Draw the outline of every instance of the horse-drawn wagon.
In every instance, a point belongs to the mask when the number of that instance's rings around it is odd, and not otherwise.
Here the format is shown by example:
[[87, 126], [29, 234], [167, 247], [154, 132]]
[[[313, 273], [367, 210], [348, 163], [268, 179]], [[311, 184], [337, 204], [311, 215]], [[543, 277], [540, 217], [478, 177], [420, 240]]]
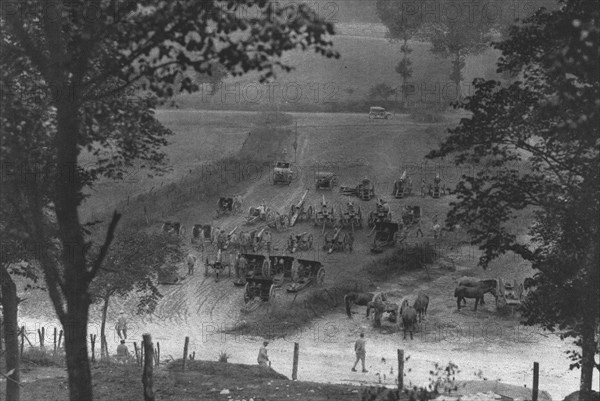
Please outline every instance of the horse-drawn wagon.
[[371, 247], [371, 253], [379, 253], [383, 252], [384, 248], [388, 247], [392, 247], [396, 245], [398, 239], [399, 225], [393, 222], [379, 222], [374, 225], [375, 233], [373, 243]]
[[337, 176], [332, 172], [315, 172], [315, 187], [317, 190], [321, 189], [325, 189], [332, 190], [337, 184]]
[[271, 264], [268, 257], [264, 255], [260, 254], [246, 253], [239, 255], [246, 260], [246, 268], [245, 275], [246, 279], [252, 277], [260, 277], [271, 278]]
[[273, 183], [276, 184], [281, 183], [289, 185], [292, 182], [293, 174], [290, 163], [288, 162], [276, 162], [273, 172]]
[[294, 261], [294, 257], [288, 256], [280, 256], [274, 255], [269, 257], [270, 269], [270, 273], [275, 285], [278, 286], [282, 285], [285, 279], [292, 279], [293, 274], [292, 273]]
[[260, 277], [252, 277], [247, 279], [247, 282], [245, 286], [244, 297], [244, 301], [246, 305], [251, 301], [260, 301], [273, 302], [275, 298], [276, 294], [276, 286], [272, 279], [268, 278]]
[[392, 218], [391, 212], [389, 209], [389, 205], [381, 199], [376, 205], [376, 210], [369, 213], [368, 220], [368, 226], [373, 228], [375, 224], [379, 222], [391, 222]]
[[180, 236], [184, 236], [185, 230], [183, 226], [180, 222], [164, 222], [162, 226], [162, 231], [167, 233], [176, 235]]
[[354, 227], [362, 228], [363, 222], [362, 217], [362, 213], [360, 207], [355, 207], [352, 202], [348, 202], [347, 206], [346, 211], [343, 211], [340, 205], [340, 217], [339, 222], [342, 227], [350, 226], [354, 232]]
[[402, 175], [394, 184], [393, 196], [396, 198], [403, 198], [410, 195], [412, 192], [412, 180], [407, 175], [405, 170]]
[[313, 243], [313, 235], [306, 232], [298, 234], [291, 234], [287, 241], [287, 248], [288, 252], [293, 253], [297, 251], [307, 251], [312, 249]]
[[297, 259], [292, 268], [292, 279], [294, 282], [287, 288], [287, 292], [297, 292], [303, 289], [314, 282], [318, 285], [322, 285], [325, 278], [325, 269], [320, 261], [302, 259]]
[[514, 314], [514, 308], [519, 306], [522, 302], [524, 298], [524, 287], [523, 283], [518, 284], [516, 279], [512, 281], [514, 282], [505, 281], [501, 279], [497, 279], [497, 290], [496, 292], [498, 296], [497, 301], [497, 305], [506, 305], [512, 308]]

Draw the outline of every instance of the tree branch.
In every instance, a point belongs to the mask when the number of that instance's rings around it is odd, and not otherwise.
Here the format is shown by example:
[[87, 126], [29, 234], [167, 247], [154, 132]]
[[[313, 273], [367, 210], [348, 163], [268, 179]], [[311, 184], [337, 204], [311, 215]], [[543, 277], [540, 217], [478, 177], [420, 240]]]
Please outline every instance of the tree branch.
[[104, 260], [108, 252], [109, 247], [112, 242], [117, 225], [122, 215], [116, 211], [113, 214], [111, 222], [108, 228], [106, 237], [104, 242], [101, 248], [98, 256], [94, 262], [91, 271], [89, 271], [86, 278], [88, 283], [94, 278], [98, 271], [101, 267]]

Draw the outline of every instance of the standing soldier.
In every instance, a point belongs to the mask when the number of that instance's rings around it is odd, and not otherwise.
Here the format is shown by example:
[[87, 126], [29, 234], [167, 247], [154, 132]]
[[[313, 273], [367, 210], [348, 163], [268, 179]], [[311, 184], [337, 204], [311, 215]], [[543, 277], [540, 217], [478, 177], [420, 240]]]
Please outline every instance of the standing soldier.
[[263, 238], [261, 239], [265, 242], [267, 249], [268, 252], [271, 253], [272, 239], [270, 231], [269, 232], [268, 230], [263, 233]]
[[262, 366], [266, 367], [269, 360], [267, 353], [267, 349], [268, 341], [264, 341], [263, 343], [263, 347], [260, 348], [258, 356], [257, 361], [260, 366]]
[[365, 347], [364, 333], [361, 333], [359, 339], [355, 342], [355, 346], [356, 360], [354, 365], [352, 369], [350, 369], [354, 372], [356, 372], [356, 365], [358, 364], [359, 360], [362, 362], [362, 370], [363, 374], [368, 372], [365, 367], [366, 348]]
[[240, 280], [244, 281], [245, 279], [247, 268], [247, 261], [243, 255], [239, 253], [238, 258], [236, 265], [236, 277]]
[[193, 275], [194, 273], [194, 267], [197, 260], [197, 258], [194, 254], [190, 252], [187, 256], [186, 259], [188, 267], [188, 275]]
[[119, 317], [115, 326], [118, 335], [121, 340], [127, 339], [127, 320], [125, 317], [124, 311], [122, 309], [119, 313]]

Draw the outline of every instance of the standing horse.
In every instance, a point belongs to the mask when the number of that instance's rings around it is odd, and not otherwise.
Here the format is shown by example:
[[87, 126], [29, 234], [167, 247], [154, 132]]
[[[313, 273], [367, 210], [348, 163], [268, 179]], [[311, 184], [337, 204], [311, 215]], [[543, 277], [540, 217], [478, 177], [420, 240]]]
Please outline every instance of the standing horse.
[[419, 293], [417, 298], [414, 303], [413, 306], [416, 311], [418, 315], [418, 321], [421, 322], [421, 321], [425, 316], [427, 312], [429, 302], [429, 298], [426, 294], [420, 293]]
[[465, 298], [475, 299], [475, 304], [474, 311], [476, 311], [479, 303], [483, 298], [483, 295], [488, 292], [492, 293], [497, 300], [498, 296], [496, 290], [496, 286], [492, 286], [488, 283], [487, 285], [483, 283], [481, 285], [474, 287], [458, 286], [455, 290], [454, 295], [457, 299], [457, 307], [459, 311], [460, 309], [461, 299], [463, 302]]
[[[368, 303], [378, 299], [382, 301], [386, 301], [385, 296], [381, 293], [376, 294], [374, 293], [366, 293], [350, 292], [344, 296], [344, 300], [346, 308], [346, 312], [349, 318], [352, 318], [351, 312], [351, 308], [354, 304], [362, 306], [368, 306]], [[369, 316], [369, 308], [367, 308], [367, 319]]]
[[[492, 287], [497, 288], [498, 284], [497, 280], [493, 279], [478, 280], [478, 279], [470, 277], [462, 277], [458, 282], [458, 287], [477, 287], [482, 286], [483, 288], [487, 288]], [[485, 304], [483, 296], [479, 300], [482, 305]], [[463, 297], [462, 303], [466, 305], [466, 301]]]
[[415, 330], [415, 326], [417, 322], [417, 312], [414, 307], [409, 306], [408, 300], [404, 299], [400, 307], [400, 315], [402, 320], [403, 332], [403, 339], [406, 339], [406, 332], [409, 331], [411, 340], [413, 339], [413, 333]]

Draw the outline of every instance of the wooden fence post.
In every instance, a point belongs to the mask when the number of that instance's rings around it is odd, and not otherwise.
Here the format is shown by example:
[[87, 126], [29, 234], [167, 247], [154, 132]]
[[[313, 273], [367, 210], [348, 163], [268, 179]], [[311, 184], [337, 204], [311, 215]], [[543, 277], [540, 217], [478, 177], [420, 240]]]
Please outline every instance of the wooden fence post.
[[136, 359], [136, 365], [138, 365], [140, 364], [140, 360], [138, 350], [137, 344], [138, 343], [134, 342], [134, 347]]
[[44, 342], [45, 338], [45, 328], [43, 327], [40, 329], [38, 329], [38, 333], [40, 346], [41, 349], [45, 348]]
[[292, 380], [297, 380], [298, 363], [299, 355], [299, 343], [294, 343], [294, 348], [293, 363]]
[[143, 366], [143, 372], [142, 381], [144, 388], [144, 401], [155, 401], [155, 395], [153, 389], [153, 374], [154, 354], [154, 350], [153, 345], [150, 333], [145, 333], [147, 334], [143, 334], [143, 339], [142, 343], [144, 351], [145, 357]]
[[159, 366], [160, 364], [160, 344], [157, 340], [156, 357], [156, 365]]
[[539, 376], [539, 364], [538, 362], [534, 362], [533, 371], [533, 382], [532, 397], [532, 401], [536, 401], [538, 400], [538, 396]]
[[404, 357], [404, 351], [400, 349], [397, 350], [398, 356], [398, 388], [399, 390], [403, 390], [403, 385]]
[[92, 334], [90, 334], [91, 350], [92, 353], [91, 358], [91, 362], [95, 362], [95, 345], [96, 335]]
[[58, 345], [59, 350], [61, 346], [61, 342], [63, 334], [63, 330], [60, 330], [59, 334]]
[[186, 363], [188, 351], [189, 341], [189, 337], [186, 337], [185, 340], [184, 348], [183, 361], [183, 371], [185, 371], [186, 367]]
[[144, 345], [143, 340], [142, 340], [140, 344], [140, 366], [143, 366], [145, 353]]
[[56, 353], [57, 349], [57, 329], [58, 328], [54, 327], [54, 353]]
[[22, 326], [21, 329], [21, 337], [20, 354], [21, 359], [23, 355], [24, 346], [25, 332], [25, 326]]

